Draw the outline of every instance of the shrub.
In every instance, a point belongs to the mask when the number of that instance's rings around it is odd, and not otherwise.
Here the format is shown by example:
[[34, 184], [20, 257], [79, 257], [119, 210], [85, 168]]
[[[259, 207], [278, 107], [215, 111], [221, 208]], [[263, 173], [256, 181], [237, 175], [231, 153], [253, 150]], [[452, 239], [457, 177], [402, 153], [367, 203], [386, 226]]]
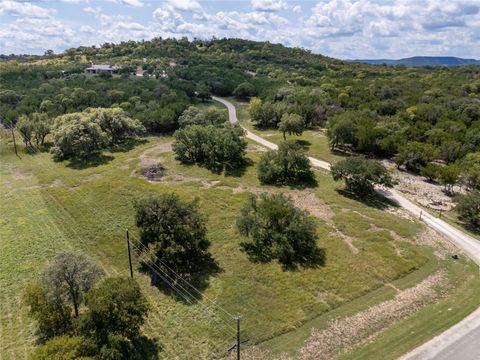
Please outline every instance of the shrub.
[[348, 157], [348, 158], [337, 163], [331, 167], [332, 178], [336, 181], [344, 179], [348, 190], [357, 194], [358, 195], [366, 195], [372, 193], [374, 190], [375, 185], [383, 185], [388, 187], [392, 187], [392, 180], [388, 171], [381, 163], [375, 160], [371, 160], [360, 157]]
[[141, 243], [150, 251], [150, 258], [146, 261], [156, 264], [165, 264], [179, 274], [188, 276], [199, 270], [199, 266], [202, 259], [208, 256], [208, 249], [210, 244], [206, 237], [205, 218], [199, 213], [197, 201], [189, 202], [182, 201], [177, 195], [172, 193], [141, 199], [135, 203], [136, 213], [136, 224], [140, 230]]
[[263, 154], [259, 162], [257, 171], [259, 180], [265, 184], [292, 184], [312, 181], [314, 177], [309, 160], [301, 146], [294, 142], [290, 141], [285, 141], [280, 144], [278, 150], [269, 150]]
[[458, 195], [456, 199], [456, 210], [459, 214], [459, 218], [463, 221], [469, 226], [477, 231], [480, 230], [480, 190], [474, 190], [466, 194]]
[[281, 194], [262, 194], [258, 197], [253, 194], [243, 208], [236, 224], [238, 230], [241, 235], [248, 237], [250, 241], [241, 243], [242, 249], [255, 261], [267, 262], [276, 259], [286, 267], [293, 267], [299, 264], [305, 265], [322, 264], [324, 260], [324, 254], [316, 245], [317, 240], [316, 227], [314, 220], [306, 212], [295, 207], [290, 199]]
[[304, 129], [304, 122], [301, 116], [296, 114], [283, 114], [282, 118], [278, 125], [279, 130], [282, 132], [284, 140], [286, 140], [286, 132], [290, 135], [294, 134], [298, 136], [302, 134]]
[[244, 82], [240, 84], [234, 89], [233, 94], [234, 96], [241, 99], [245, 99], [257, 95], [257, 91], [254, 86], [250, 83], [246, 82]]
[[173, 144], [173, 150], [178, 160], [185, 163], [196, 163], [205, 165], [206, 167], [215, 171], [227, 170], [239, 167], [243, 165], [245, 161], [246, 142], [243, 138], [243, 130], [238, 127], [226, 126], [221, 128], [210, 125], [206, 126], [196, 125], [190, 125], [182, 129], [177, 130], [174, 134], [175, 141]]

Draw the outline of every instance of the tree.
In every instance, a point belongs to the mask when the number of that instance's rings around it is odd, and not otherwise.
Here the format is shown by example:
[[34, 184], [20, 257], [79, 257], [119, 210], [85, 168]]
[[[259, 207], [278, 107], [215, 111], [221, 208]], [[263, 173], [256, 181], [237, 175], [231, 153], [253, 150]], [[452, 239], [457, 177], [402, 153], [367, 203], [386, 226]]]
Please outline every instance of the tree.
[[374, 190], [375, 185], [381, 185], [389, 187], [393, 186], [391, 177], [387, 169], [379, 162], [375, 160], [366, 159], [362, 157], [349, 157], [331, 166], [331, 172], [332, 176], [335, 181], [344, 180], [348, 190], [358, 195], [366, 195], [371, 194]]
[[34, 353], [31, 358], [31, 360], [94, 360], [92, 349], [89, 348], [87, 339], [81, 336], [71, 336], [63, 335], [55, 337], [36, 348]]
[[108, 143], [108, 137], [98, 124], [92, 121], [80, 113], [71, 113], [56, 118], [53, 126], [52, 133], [54, 142], [54, 146], [51, 150], [55, 160], [60, 160], [70, 158], [77, 158], [81, 160], [86, 160], [99, 153]]
[[243, 82], [236, 87], [233, 92], [233, 95], [238, 98], [242, 99], [246, 99], [250, 97], [255, 96], [257, 95], [257, 91], [253, 85], [251, 83], [247, 82]]
[[140, 231], [141, 244], [146, 247], [146, 262], [158, 265], [165, 264], [179, 274], [188, 276], [199, 270], [199, 265], [202, 259], [208, 256], [208, 250], [210, 243], [206, 237], [205, 218], [199, 213], [197, 201], [189, 202], [182, 201], [175, 193], [161, 195], [157, 197], [150, 197], [139, 200], [135, 203], [136, 215], [136, 224]]
[[304, 122], [301, 116], [296, 114], [283, 114], [282, 118], [278, 125], [279, 129], [283, 134], [284, 141], [286, 138], [286, 132], [290, 135], [294, 134], [299, 136], [303, 133], [304, 127]]
[[294, 267], [298, 264], [306, 265], [319, 264], [323, 263], [324, 255], [317, 246], [316, 224], [306, 211], [301, 210], [295, 207], [290, 199], [281, 194], [263, 194], [259, 196], [251, 195], [242, 210], [236, 224], [237, 229], [241, 235], [249, 238], [248, 242], [241, 243], [241, 247], [253, 260], [267, 262], [276, 259], [286, 267]]
[[333, 150], [340, 145], [351, 145], [355, 144], [356, 138], [355, 139], [356, 129], [355, 124], [352, 119], [349, 115], [343, 114], [332, 119], [328, 121], [327, 126], [327, 136], [332, 150]]
[[271, 128], [277, 126], [277, 115], [274, 107], [272, 103], [266, 102], [264, 103], [261, 99], [255, 98], [251, 100], [249, 107], [249, 113], [252, 120], [258, 128]]
[[395, 157], [395, 161], [398, 167], [404, 165], [409, 171], [419, 172], [421, 168], [427, 165], [427, 163], [433, 160], [435, 155], [435, 148], [430, 144], [423, 143], [417, 142], [409, 142], [400, 148], [399, 153]]
[[201, 110], [197, 107], [191, 106], [185, 110], [179, 118], [178, 121], [180, 127], [183, 128], [189, 125], [210, 125], [219, 126], [224, 124], [228, 121], [226, 112], [217, 108], [213, 106], [208, 107], [206, 110]]
[[466, 194], [458, 195], [456, 198], [456, 205], [455, 209], [459, 214], [459, 218], [472, 228], [478, 231], [480, 230], [480, 190], [473, 190]]
[[198, 85], [196, 89], [196, 94], [199, 99], [203, 102], [207, 101], [206, 100], [211, 98], [211, 91], [210, 87], [206, 84], [204, 83], [202, 83]]
[[245, 163], [245, 155], [246, 143], [243, 137], [243, 129], [229, 125], [224, 127], [216, 127], [212, 125], [203, 126], [199, 125], [190, 125], [182, 129], [177, 130], [174, 134], [175, 141], [172, 147], [177, 159], [185, 163], [194, 163], [203, 164], [208, 168], [217, 171], [228, 170], [239, 167]]
[[269, 150], [263, 154], [259, 162], [257, 172], [259, 180], [265, 184], [295, 184], [301, 182], [305, 182], [312, 181], [313, 177], [313, 173], [308, 159], [300, 145], [292, 141], [284, 141], [279, 146], [278, 150]]
[[82, 113], [98, 124], [107, 135], [110, 141], [110, 144], [115, 144], [129, 137], [134, 137], [143, 134], [146, 130], [139, 120], [131, 118], [120, 108], [89, 108]]
[[32, 147], [32, 143], [31, 143], [33, 136], [34, 128], [33, 124], [31, 120], [28, 116], [24, 115], [21, 115], [16, 125], [17, 129], [21, 135], [23, 141], [24, 141], [25, 145], [28, 149]]
[[440, 182], [445, 186], [445, 192], [448, 194], [453, 194], [453, 189], [455, 184], [457, 183], [460, 172], [459, 166], [456, 164], [451, 164], [449, 165], [440, 167], [439, 170], [439, 174], [438, 174]]
[[65, 304], [63, 300], [57, 297], [48, 296], [47, 293], [41, 283], [36, 282], [27, 287], [23, 298], [24, 302], [29, 308], [30, 315], [37, 323], [37, 329], [36, 333], [40, 341], [43, 342], [59, 335], [70, 334], [73, 332], [73, 321], [70, 308]]
[[86, 303], [88, 310], [81, 325], [81, 331], [84, 336], [94, 342], [100, 359], [147, 359], [141, 355], [144, 350], [141, 345], [141, 326], [145, 323], [149, 308], [147, 301], [142, 293], [138, 284], [133, 279], [120, 277], [112, 277], [106, 279], [88, 293], [86, 297]]
[[42, 272], [42, 284], [48, 296], [53, 299], [61, 299], [65, 302], [72, 302], [74, 313], [74, 317], [78, 317], [79, 313], [79, 308], [82, 302], [85, 293], [89, 291], [104, 274], [104, 271], [90, 259], [81, 253], [64, 252], [57, 255], [47, 269]]
[[436, 180], [439, 176], [441, 166], [436, 164], [428, 163], [428, 164], [420, 169], [420, 175], [424, 176], [425, 177], [430, 181], [432, 181]]
[[467, 154], [465, 158], [461, 162], [460, 168], [461, 172], [460, 174], [463, 182], [466, 184], [469, 189], [475, 189], [480, 190], [480, 152], [473, 153]]

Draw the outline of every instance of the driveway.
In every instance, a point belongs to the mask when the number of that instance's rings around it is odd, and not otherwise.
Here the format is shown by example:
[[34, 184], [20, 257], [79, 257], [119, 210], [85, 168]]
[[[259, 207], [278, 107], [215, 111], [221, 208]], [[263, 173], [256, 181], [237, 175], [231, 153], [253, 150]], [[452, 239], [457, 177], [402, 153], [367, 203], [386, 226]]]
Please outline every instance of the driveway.
[[[460, 322], [429, 341], [400, 358], [402, 360], [480, 360], [480, 309], [478, 309]], [[454, 244], [476, 263], [480, 265], [480, 242], [472, 237], [442, 220], [426, 212], [393, 189], [377, 189], [378, 192], [395, 202], [428, 225]], [[228, 111], [230, 123], [238, 123], [235, 106], [226, 99], [213, 96], [212, 98], [226, 106]], [[270, 149], [278, 149], [277, 145], [245, 129], [246, 137]], [[309, 156], [310, 163], [315, 167], [330, 170], [330, 164], [324, 161]]]

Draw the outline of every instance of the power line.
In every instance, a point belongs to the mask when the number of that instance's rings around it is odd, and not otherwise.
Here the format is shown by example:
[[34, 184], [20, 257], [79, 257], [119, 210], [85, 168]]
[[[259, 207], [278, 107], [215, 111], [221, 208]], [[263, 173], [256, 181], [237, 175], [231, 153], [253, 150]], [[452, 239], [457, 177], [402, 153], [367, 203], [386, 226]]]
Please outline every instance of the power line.
[[[192, 301], [185, 295], [187, 294], [197, 302], [209, 315], [216, 316], [226, 324], [221, 327], [223, 335], [227, 334], [227, 337], [232, 336], [224, 331], [227, 327], [234, 331], [236, 330], [220, 316], [215, 314], [215, 313], [211, 307], [207, 307], [203, 304], [194, 296], [183, 287], [184, 286], [179, 285], [184, 292], [179, 291], [176, 286], [165, 278], [166, 275], [172, 280], [174, 279], [165, 272], [161, 270], [157, 264], [153, 264], [157, 266], [157, 270], [149, 267], [167, 283], [171, 286], [173, 290], [180, 294], [180, 296], [184, 297], [187, 302]], [[176, 275], [178, 279], [184, 281], [187, 285], [201, 296], [203, 295], [199, 290], [175, 272], [161, 261], [161, 263]], [[73, 189], [75, 194], [85, 206], [91, 209], [94, 214], [98, 216], [99, 212], [89, 204], [83, 200], [83, 198], [77, 192], [76, 188], [72, 185], [71, 189]], [[213, 306], [221, 310], [230, 317], [234, 318], [229, 312], [215, 302], [205, 297]], [[31, 145], [27, 145], [25, 146], [35, 153], [40, 152], [40, 150]], [[50, 170], [55, 174], [60, 175], [57, 171], [53, 169], [53, 165], [49, 165]], [[102, 209], [105, 215], [104, 218], [112, 219], [110, 215]], [[57, 203], [59, 202], [51, 195], [50, 196]], [[164, 276], [160, 275], [158, 271], [162, 272]], [[66, 210], [63, 211], [72, 217]], [[114, 268], [114, 272], [118, 273]], [[144, 245], [139, 242], [139, 244]], [[60, 205], [61, 208], [64, 208]]]

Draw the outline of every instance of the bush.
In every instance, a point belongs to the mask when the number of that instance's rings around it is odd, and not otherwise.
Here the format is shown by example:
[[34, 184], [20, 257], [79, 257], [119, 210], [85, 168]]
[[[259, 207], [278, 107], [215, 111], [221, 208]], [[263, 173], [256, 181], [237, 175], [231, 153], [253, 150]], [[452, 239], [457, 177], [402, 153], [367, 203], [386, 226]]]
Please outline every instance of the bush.
[[433, 160], [435, 156], [435, 149], [432, 144], [428, 144], [417, 142], [411, 142], [401, 147], [399, 153], [395, 157], [395, 161], [398, 167], [404, 164], [407, 170], [413, 171], [418, 173], [422, 167], [426, 167], [427, 163]]
[[61, 160], [69, 158], [77, 158], [81, 160], [86, 160], [100, 153], [103, 148], [108, 144], [108, 136], [104, 133], [99, 125], [80, 113], [73, 113], [57, 117], [55, 121], [52, 132], [54, 142], [54, 146], [51, 150], [55, 160]]
[[389, 187], [393, 186], [392, 180], [388, 171], [381, 163], [375, 160], [371, 160], [360, 157], [348, 157], [348, 158], [337, 163], [331, 167], [332, 178], [336, 181], [344, 179], [348, 190], [358, 195], [367, 195], [373, 192], [375, 185], [383, 185]]
[[92, 355], [92, 351], [89, 347], [86, 339], [80, 336], [76, 336], [72, 337], [63, 335], [64, 336], [59, 336], [52, 339], [37, 348], [31, 358], [31, 360], [83, 360], [93, 360], [94, 358], [87, 355]]
[[246, 99], [250, 97], [255, 96], [257, 95], [257, 91], [254, 86], [250, 83], [246, 82], [243, 82], [236, 87], [233, 92], [233, 95], [238, 98], [242, 99]]
[[201, 110], [197, 107], [191, 106], [186, 109], [178, 119], [179, 126], [182, 128], [191, 125], [210, 125], [219, 126], [225, 124], [228, 120], [226, 111], [220, 110], [213, 106], [208, 107], [206, 110]]
[[175, 141], [173, 144], [173, 150], [178, 160], [185, 163], [196, 163], [205, 165], [209, 169], [216, 171], [228, 170], [240, 167], [245, 163], [245, 157], [246, 143], [243, 137], [243, 130], [238, 127], [233, 127], [229, 125], [221, 128], [210, 125], [206, 126], [196, 125], [190, 125], [182, 129], [177, 130], [174, 134]]
[[307, 182], [312, 181], [314, 176], [308, 158], [300, 145], [292, 141], [285, 141], [280, 144], [278, 150], [269, 150], [263, 154], [259, 162], [257, 171], [260, 182], [267, 184], [293, 184], [301, 182]]
[[459, 214], [459, 218], [467, 224], [468, 226], [477, 231], [480, 231], [480, 190], [473, 190], [471, 192], [457, 196], [456, 201], [457, 204], [455, 209]]
[[284, 140], [286, 140], [286, 132], [290, 135], [294, 134], [299, 136], [303, 133], [304, 127], [304, 121], [300, 115], [294, 114], [283, 114], [282, 118], [278, 125], [279, 130], [282, 132]]
[[199, 213], [197, 201], [189, 202], [182, 201], [177, 195], [172, 193], [141, 199], [135, 203], [136, 213], [136, 224], [140, 231], [141, 242], [148, 250], [150, 256], [146, 263], [165, 264], [181, 275], [188, 276], [199, 270], [202, 259], [209, 255], [207, 251], [210, 245], [206, 237], [205, 218]]
[[285, 267], [294, 267], [298, 264], [305, 265], [318, 265], [324, 263], [324, 254], [316, 245], [317, 240], [316, 225], [314, 221], [306, 212], [295, 207], [290, 199], [281, 194], [262, 194], [258, 197], [252, 194], [243, 208], [236, 224], [238, 232], [251, 240], [241, 244], [242, 249], [255, 261], [268, 262], [276, 258]]

